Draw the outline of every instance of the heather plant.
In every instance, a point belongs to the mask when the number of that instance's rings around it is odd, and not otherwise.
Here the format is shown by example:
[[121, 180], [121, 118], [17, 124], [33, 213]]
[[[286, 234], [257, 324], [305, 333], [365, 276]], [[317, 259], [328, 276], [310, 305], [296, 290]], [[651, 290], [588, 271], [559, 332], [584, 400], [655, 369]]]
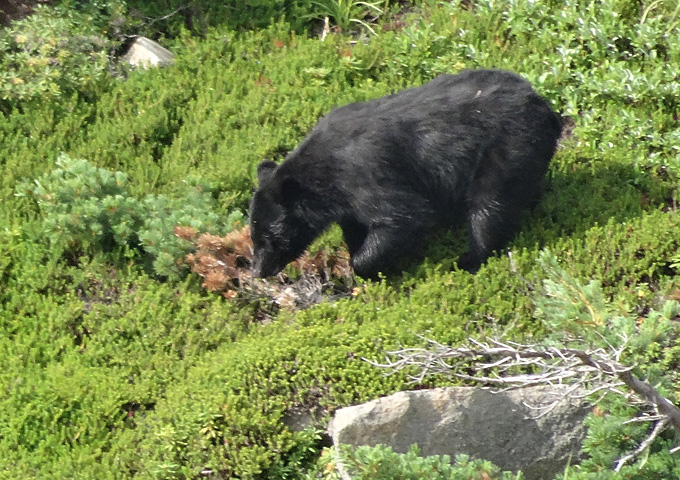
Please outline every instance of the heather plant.
[[[323, 447], [318, 435], [334, 409], [409, 388], [405, 375], [383, 376], [360, 358], [383, 358], [386, 351], [419, 343], [419, 334], [456, 347], [471, 337], [500, 333], [513, 341], [533, 343], [577, 331], [592, 342], [602, 334], [611, 342], [617, 329], [628, 332], [632, 347], [622, 358], [676, 400], [680, 357], [672, 306], [679, 297], [680, 218], [678, 214], [678, 70], [680, 50], [677, 1], [524, 2], [520, 1], [430, 2], [397, 14], [398, 1], [372, 26], [376, 36], [356, 36], [357, 31], [332, 29], [320, 42], [318, 21], [301, 17], [314, 12], [311, 2], [171, 2], [120, 2], [122, 19], [114, 20], [116, 10], [98, 2], [54, 2], [0, 33], [5, 95], [0, 113], [0, 354], [0, 476], [8, 478], [302, 478], [314, 465]], [[517, 238], [474, 276], [454, 269], [466, 232], [440, 233], [401, 274], [376, 282], [360, 282], [350, 298], [329, 298], [302, 311], [297, 304], [262, 317], [257, 302], [237, 302], [201, 290], [198, 274], [169, 282], [162, 276], [185, 272], [175, 261], [194, 247], [175, 236], [176, 225], [223, 236], [248, 204], [261, 159], [281, 160], [323, 115], [336, 105], [379, 97], [447, 73], [478, 67], [508, 68], [522, 74], [565, 118], [566, 127], [541, 203], [528, 215]], [[601, 403], [591, 416], [587, 463], [566, 470], [563, 478], [675, 478], [678, 462], [671, 430], [658, 435], [645, 455], [614, 473], [613, 462], [648, 438], [651, 423], [622, 424], [636, 413], [623, 397], [614, 396]], [[172, 49], [177, 61], [167, 68], [133, 72], [114, 81], [105, 74], [104, 56], [130, 24]], [[610, 319], [595, 326], [567, 293], [583, 296]], [[576, 284], [541, 265], [541, 249], [548, 248]], [[536, 308], [536, 296], [548, 276], [555, 282], [555, 303]], [[313, 424], [303, 432], [291, 431], [283, 420], [310, 412]], [[333, 252], [342, 245], [336, 228], [317, 244]], [[366, 463], [382, 469], [391, 452], [366, 453]], [[61, 151], [85, 162], [52, 165]], [[62, 62], [49, 40], [70, 48]], [[407, 457], [406, 472], [430, 461]], [[459, 381], [431, 378], [424, 386], [444, 386]], [[43, 38], [37, 21], [46, 18]]]
[[499, 468], [487, 461], [470, 459], [467, 455], [459, 455], [453, 460], [447, 455], [440, 455], [421, 457], [419, 449], [415, 444], [407, 453], [401, 454], [397, 453], [385, 445], [353, 447], [343, 445], [337, 448], [326, 450], [319, 461], [319, 472], [315, 474], [310, 473], [307, 479], [320, 478], [331, 480], [341, 479], [340, 469], [355, 480], [390, 480], [394, 479], [407, 480], [523, 480], [523, 473], [501, 472]]
[[127, 4], [132, 12], [136, 12], [133, 17], [140, 17], [148, 23], [154, 22], [147, 26], [142, 25], [141, 30], [143, 34], [152, 35], [162, 34], [167, 37], [179, 36], [187, 30], [200, 35], [210, 32], [211, 27], [226, 26], [234, 30], [248, 30], [264, 28], [271, 24], [284, 18], [289, 21], [294, 30], [303, 32], [310, 22], [300, 17], [310, 10], [310, 0], [290, 0], [282, 3], [276, 0], [230, 0], [226, 1], [208, 0], [194, 0], [189, 2], [181, 0], [165, 0], [158, 2], [148, 2], [141, 0], [127, 0]]

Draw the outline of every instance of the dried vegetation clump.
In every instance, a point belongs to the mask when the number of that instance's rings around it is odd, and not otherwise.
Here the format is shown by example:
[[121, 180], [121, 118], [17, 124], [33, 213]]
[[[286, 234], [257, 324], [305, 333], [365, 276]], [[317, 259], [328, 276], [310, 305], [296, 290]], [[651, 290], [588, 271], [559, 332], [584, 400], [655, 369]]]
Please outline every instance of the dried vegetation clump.
[[341, 248], [331, 252], [323, 250], [311, 254], [307, 252], [284, 271], [269, 281], [254, 278], [251, 271], [251, 264], [253, 256], [253, 245], [250, 236], [250, 230], [247, 226], [239, 230], [235, 230], [223, 237], [205, 233], [199, 235], [192, 227], [175, 227], [175, 235], [194, 244], [196, 251], [186, 256], [185, 260], [191, 270], [204, 278], [203, 287], [210, 291], [219, 293], [227, 299], [238, 299], [247, 301], [266, 300], [268, 304], [291, 310], [302, 309], [327, 299], [335, 299], [351, 295], [354, 284], [353, 272], [349, 262], [349, 253]]

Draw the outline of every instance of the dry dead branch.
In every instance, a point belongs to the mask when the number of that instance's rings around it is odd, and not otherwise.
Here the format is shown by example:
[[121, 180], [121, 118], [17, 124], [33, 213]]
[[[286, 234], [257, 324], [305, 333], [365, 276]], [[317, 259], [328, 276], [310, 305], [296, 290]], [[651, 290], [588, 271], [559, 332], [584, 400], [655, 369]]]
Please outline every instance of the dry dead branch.
[[324, 18], [324, 22], [322, 31], [320, 36], [320, 40], [323, 41], [329, 33], [330, 32], [329, 21], [329, 17], [327, 16], [325, 17]]
[[[425, 377], [433, 375], [444, 375], [471, 381], [503, 390], [536, 385], [570, 385], [564, 395], [573, 398], [591, 397], [595, 394], [603, 395], [608, 392], [623, 396], [630, 402], [640, 407], [651, 409], [653, 414], [644, 413], [633, 421], [655, 422], [652, 430], [644, 441], [635, 449], [619, 459], [615, 467], [616, 472], [644, 452], [665, 429], [672, 427], [680, 440], [680, 410], [646, 381], [639, 379], [632, 372], [634, 367], [622, 365], [619, 360], [627, 344], [627, 339], [622, 338], [621, 346], [584, 350], [550, 346], [530, 345], [494, 340], [484, 342], [469, 338], [467, 346], [453, 347], [422, 337], [431, 348], [411, 348], [388, 352], [384, 363], [363, 359], [369, 363], [387, 370], [389, 374], [413, 369], [417, 373], [407, 373], [412, 383], [421, 383]], [[547, 414], [555, 404], [537, 407]], [[474, 374], [460, 373], [471, 369], [479, 373]], [[680, 451], [679, 446], [672, 449], [671, 454]]]

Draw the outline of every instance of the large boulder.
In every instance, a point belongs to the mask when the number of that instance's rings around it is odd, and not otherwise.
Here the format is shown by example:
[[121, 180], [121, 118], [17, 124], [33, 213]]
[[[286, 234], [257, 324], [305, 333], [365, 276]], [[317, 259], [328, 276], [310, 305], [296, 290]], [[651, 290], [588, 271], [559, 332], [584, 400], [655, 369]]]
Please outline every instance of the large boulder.
[[[589, 410], [587, 402], [565, 396], [566, 387], [531, 387], [496, 393], [483, 389], [468, 387], [452, 387], [427, 390], [401, 392], [363, 404], [338, 410], [328, 428], [334, 444], [367, 445], [387, 444], [400, 453], [406, 453], [411, 445], [418, 444], [423, 456], [448, 454], [452, 457], [464, 453], [474, 458], [489, 460], [504, 470], [523, 471], [527, 480], [548, 480], [564, 470], [565, 465], [579, 463], [580, 449], [586, 433], [583, 421]], [[535, 408], [553, 405], [549, 410]]]

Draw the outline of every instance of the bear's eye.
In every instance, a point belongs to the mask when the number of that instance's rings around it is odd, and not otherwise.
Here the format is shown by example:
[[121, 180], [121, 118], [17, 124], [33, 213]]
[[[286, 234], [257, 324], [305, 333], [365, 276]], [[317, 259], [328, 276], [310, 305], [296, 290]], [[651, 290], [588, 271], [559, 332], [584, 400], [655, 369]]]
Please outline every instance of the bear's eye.
[[277, 237], [273, 236], [271, 237], [267, 237], [265, 238], [265, 242], [268, 248], [272, 250], [276, 250], [278, 248], [279, 240]]

